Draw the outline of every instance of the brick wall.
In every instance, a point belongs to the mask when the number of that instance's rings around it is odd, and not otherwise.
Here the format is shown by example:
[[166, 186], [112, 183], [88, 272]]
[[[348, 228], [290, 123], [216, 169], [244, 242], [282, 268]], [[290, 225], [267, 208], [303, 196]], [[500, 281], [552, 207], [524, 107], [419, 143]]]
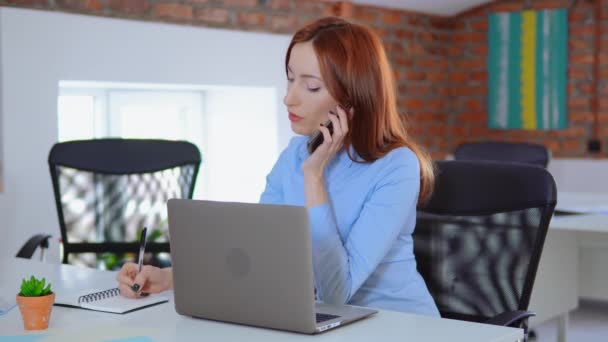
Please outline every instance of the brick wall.
[[[102, 16], [151, 21], [157, 21], [199, 26], [234, 29], [253, 31], [267, 31], [279, 33], [291, 33], [297, 28], [309, 20], [324, 15], [330, 15], [336, 6], [315, 0], [190, 0], [0, 0], [0, 5]], [[296, 16], [290, 15], [297, 12]]]
[[[593, 118], [590, 91], [594, 59], [592, 53], [593, 26], [591, 5], [585, 0], [579, 0], [570, 15], [569, 118], [570, 122], [568, 130], [547, 132], [515, 130], [505, 131], [487, 129], [487, 74], [486, 70], [488, 13], [495, 11], [509, 11], [520, 10], [530, 3], [532, 8], [568, 7], [572, 0], [501, 0], [486, 6], [474, 9], [454, 18], [444, 18], [412, 12], [352, 4], [347, 1], [333, 3], [314, 0], [0, 0], [0, 5], [42, 9], [102, 16], [210, 27], [290, 34], [310, 20], [327, 15], [341, 15], [357, 22], [371, 26], [383, 39], [394, 70], [399, 92], [398, 102], [400, 109], [410, 117], [410, 133], [437, 158], [442, 158], [462, 142], [492, 139], [511, 141], [528, 141], [542, 143], [550, 147], [556, 156], [587, 157], [586, 142], [591, 136]], [[603, 46], [600, 89], [607, 99], [600, 102], [604, 114], [600, 116], [601, 126], [599, 131], [604, 152], [608, 147], [608, 68], [608, 0], [600, 0], [605, 2], [603, 13], [603, 30], [605, 37]]]
[[463, 142], [485, 140], [520, 141], [541, 143], [550, 148], [554, 156], [565, 157], [608, 157], [608, 0], [602, 0], [602, 21], [603, 35], [601, 47], [600, 68], [600, 100], [599, 133], [603, 153], [596, 155], [587, 152], [587, 141], [592, 138], [593, 133], [592, 88], [594, 60], [593, 48], [595, 27], [593, 3], [585, 0], [579, 0], [569, 12], [568, 121], [568, 128], [564, 130], [542, 131], [508, 130], [492, 130], [487, 127], [487, 70], [486, 72], [488, 13], [502, 11], [519, 11], [524, 9], [567, 8], [574, 2], [570, 0], [501, 0], [480, 8], [474, 9], [453, 19], [453, 40], [448, 52], [450, 75], [450, 118], [454, 134], [451, 141], [451, 149]]
[[364, 6], [354, 6], [351, 19], [355, 21], [372, 27], [379, 33], [383, 40], [394, 71], [398, 90], [398, 105], [403, 114], [408, 114], [410, 134], [429, 150], [434, 157], [442, 158], [450, 147], [448, 136], [452, 134], [448, 125], [448, 61], [445, 57], [448, 51], [451, 33], [451, 27], [445, 19], [411, 12]]

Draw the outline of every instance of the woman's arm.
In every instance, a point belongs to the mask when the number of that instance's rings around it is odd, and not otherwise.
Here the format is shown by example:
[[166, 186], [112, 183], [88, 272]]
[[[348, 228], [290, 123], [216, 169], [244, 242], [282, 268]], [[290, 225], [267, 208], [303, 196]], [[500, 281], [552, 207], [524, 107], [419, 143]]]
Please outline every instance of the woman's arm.
[[302, 165], [302, 169], [304, 180], [304, 187], [306, 206], [309, 209], [316, 206], [328, 203], [328, 196], [325, 188], [324, 179], [324, 173], [329, 161], [333, 159], [339, 150], [343, 149], [343, 141], [347, 134], [349, 129], [347, 116], [354, 114], [351, 108], [349, 115], [340, 105], [336, 109], [337, 114], [330, 113], [329, 116], [333, 126], [333, 134], [330, 133], [327, 127], [323, 126], [319, 127], [324, 139], [322, 144], [306, 159]]
[[264, 191], [260, 197], [259, 203], [268, 204], [282, 204], [284, 200], [280, 177], [282, 167], [279, 159], [271, 171], [266, 178], [266, 186]]
[[283, 193], [283, 182], [282, 178], [290, 158], [295, 152], [297, 144], [294, 137], [290, 142], [288, 146], [283, 150], [272, 169], [266, 178], [266, 184], [264, 192], [261, 194], [259, 203], [266, 204], [284, 204], [285, 201]]
[[415, 214], [419, 185], [419, 168], [417, 158], [411, 153], [412, 157], [406, 159], [407, 163], [400, 162], [396, 165], [390, 165], [379, 183], [375, 185], [369, 200], [365, 203], [346, 240], [342, 241], [340, 237], [334, 210], [327, 201], [309, 209], [311, 228], [314, 273], [319, 298], [328, 303], [340, 304], [347, 303], [388, 253], [408, 221], [408, 217]]

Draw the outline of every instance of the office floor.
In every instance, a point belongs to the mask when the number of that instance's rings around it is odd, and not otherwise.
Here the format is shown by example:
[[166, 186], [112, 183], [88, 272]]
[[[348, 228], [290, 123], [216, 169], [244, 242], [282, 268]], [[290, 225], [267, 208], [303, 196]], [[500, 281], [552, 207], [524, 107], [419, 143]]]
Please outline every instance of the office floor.
[[[600, 341], [604, 342], [608, 333], [608, 302], [585, 301], [581, 300], [579, 304], [579, 308], [571, 313], [567, 341], [599, 342]], [[531, 341], [544, 342], [552, 342], [557, 341], [557, 323], [554, 321], [549, 321], [534, 329], [537, 335], [537, 339]]]

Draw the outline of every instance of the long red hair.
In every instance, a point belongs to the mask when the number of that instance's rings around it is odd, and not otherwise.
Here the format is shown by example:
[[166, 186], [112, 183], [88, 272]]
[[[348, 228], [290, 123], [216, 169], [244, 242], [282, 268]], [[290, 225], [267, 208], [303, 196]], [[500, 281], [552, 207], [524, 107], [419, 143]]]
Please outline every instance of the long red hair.
[[311, 41], [320, 65], [320, 71], [329, 92], [344, 108], [352, 107], [355, 113], [349, 123], [349, 131], [344, 141], [346, 152], [350, 151], [350, 145], [365, 162], [372, 162], [384, 156], [395, 148], [406, 146], [416, 154], [419, 160], [421, 182], [418, 203], [422, 203], [431, 194], [434, 184], [434, 172], [431, 157], [407, 135], [405, 116], [400, 115], [397, 109], [393, 73], [380, 38], [370, 29], [364, 26], [352, 23], [337, 17], [327, 17], [312, 22], [295, 33], [287, 50], [285, 64], [286, 72], [293, 46], [298, 43]]

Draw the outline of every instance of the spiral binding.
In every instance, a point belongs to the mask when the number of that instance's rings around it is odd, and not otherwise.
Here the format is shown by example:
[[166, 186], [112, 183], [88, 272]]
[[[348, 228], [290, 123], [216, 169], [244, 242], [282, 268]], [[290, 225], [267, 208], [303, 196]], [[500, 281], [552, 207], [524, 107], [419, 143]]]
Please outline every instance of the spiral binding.
[[117, 288], [107, 290], [93, 293], [78, 297], [78, 303], [87, 303], [96, 301], [117, 296], [120, 294], [120, 290]]

